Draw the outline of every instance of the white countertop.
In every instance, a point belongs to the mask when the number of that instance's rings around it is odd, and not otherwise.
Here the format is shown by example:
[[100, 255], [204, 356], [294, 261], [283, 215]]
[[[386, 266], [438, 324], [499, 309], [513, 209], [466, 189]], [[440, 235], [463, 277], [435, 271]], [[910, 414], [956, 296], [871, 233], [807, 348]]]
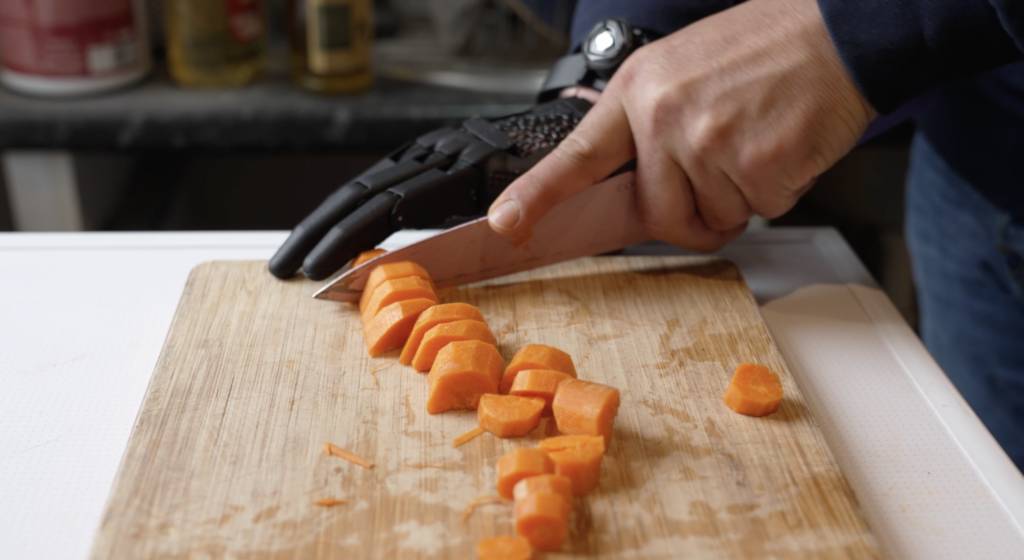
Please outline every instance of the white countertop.
[[[110, 488], [189, 271], [202, 261], [267, 259], [284, 239], [284, 232], [243, 233], [0, 234], [0, 548], [3, 559], [86, 558]], [[1024, 479], [973, 414], [838, 234], [831, 229], [769, 229], [748, 233], [721, 252], [739, 266], [762, 308], [763, 315], [806, 396], [810, 408], [852, 486], [887, 558], [1024, 558]], [[403, 244], [416, 234], [393, 236], [389, 244]], [[646, 246], [636, 250], [647, 254], [663, 248]]]

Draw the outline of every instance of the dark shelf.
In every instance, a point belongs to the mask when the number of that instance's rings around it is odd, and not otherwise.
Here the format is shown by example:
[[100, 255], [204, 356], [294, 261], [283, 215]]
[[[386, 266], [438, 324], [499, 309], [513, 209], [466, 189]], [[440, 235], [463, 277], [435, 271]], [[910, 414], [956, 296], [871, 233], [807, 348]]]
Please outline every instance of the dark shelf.
[[90, 98], [63, 100], [29, 98], [0, 89], [0, 149], [60, 149], [90, 151], [176, 152], [307, 151], [336, 152], [340, 150], [376, 151], [389, 150], [419, 134], [475, 116], [496, 117], [520, 111], [532, 104], [531, 96], [481, 93], [381, 79], [368, 92], [347, 96], [321, 96], [305, 92], [292, 85], [285, 77], [272, 75], [248, 87], [234, 90], [185, 90], [174, 85], [162, 69], [144, 82], [128, 89]]

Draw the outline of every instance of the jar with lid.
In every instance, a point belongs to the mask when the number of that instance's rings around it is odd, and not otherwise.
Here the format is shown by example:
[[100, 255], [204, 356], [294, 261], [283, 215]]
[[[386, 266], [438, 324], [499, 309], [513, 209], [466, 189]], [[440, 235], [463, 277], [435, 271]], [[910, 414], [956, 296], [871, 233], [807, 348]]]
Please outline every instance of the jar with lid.
[[175, 82], [186, 87], [221, 88], [243, 86], [259, 76], [266, 64], [266, 24], [263, 0], [164, 0], [165, 36], [170, 73]]
[[374, 83], [371, 60], [373, 33], [373, 0], [288, 0], [287, 9], [288, 30], [290, 49], [290, 72], [293, 82], [307, 90], [319, 93], [351, 93], [369, 88]]

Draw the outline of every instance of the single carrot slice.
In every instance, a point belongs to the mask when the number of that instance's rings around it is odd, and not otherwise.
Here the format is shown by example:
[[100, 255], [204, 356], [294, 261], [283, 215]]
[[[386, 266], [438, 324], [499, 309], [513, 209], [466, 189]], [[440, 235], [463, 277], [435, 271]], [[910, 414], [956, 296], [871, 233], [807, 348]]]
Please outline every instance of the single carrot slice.
[[373, 249], [361, 252], [354, 258], [349, 268], [354, 268], [380, 255], [387, 253], [387, 249]]
[[375, 465], [373, 462], [352, 453], [329, 442], [325, 442], [323, 446], [323, 452], [326, 454], [336, 456], [365, 468], [371, 468]]
[[432, 300], [424, 298], [418, 298], [409, 300], [397, 301], [382, 309], [365, 327], [363, 332], [370, 356], [376, 356], [403, 345], [421, 313], [435, 304]]
[[453, 441], [453, 448], [457, 448], [471, 440], [486, 432], [484, 429], [479, 426], [457, 437]]
[[564, 373], [552, 370], [535, 370], [531, 369], [521, 371], [517, 374], [509, 392], [510, 395], [544, 398], [545, 402], [545, 412], [550, 412], [552, 408], [552, 402], [559, 385], [564, 381], [572, 378]]
[[513, 499], [519, 501], [530, 495], [537, 494], [554, 494], [563, 497], [565, 504], [565, 516], [568, 517], [571, 512], [573, 501], [573, 496], [571, 488], [571, 480], [563, 475], [553, 474], [543, 474], [522, 479], [513, 486]]
[[320, 506], [331, 507], [337, 505], [344, 504], [345, 500], [333, 498], [325, 498], [314, 501], [314, 504]]
[[383, 308], [395, 302], [412, 299], [425, 298], [437, 303], [437, 297], [429, 280], [425, 280], [419, 277], [412, 276], [383, 282], [374, 292], [362, 313], [362, 321], [364, 325], [374, 318]]
[[766, 366], [749, 363], [744, 363], [738, 366], [723, 397], [723, 401], [734, 411], [740, 414], [757, 417], [764, 416], [775, 412], [779, 407], [783, 398], [783, 387], [777, 374], [771, 371]]
[[394, 263], [390, 263], [378, 266], [371, 271], [368, 277], [360, 299], [360, 312], [364, 311], [373, 294], [380, 285], [387, 281], [411, 277], [417, 277], [429, 282], [433, 289], [433, 284], [429, 275], [422, 267], [415, 263], [410, 261], [402, 261]]
[[476, 553], [478, 560], [530, 560], [532, 557], [532, 551], [529, 544], [526, 539], [516, 536], [499, 536], [479, 541], [476, 547]]
[[516, 499], [514, 507], [515, 532], [525, 538], [533, 550], [554, 552], [560, 550], [568, 533], [568, 513], [564, 505], [564, 498], [560, 495], [548, 493], [528, 495], [522, 499]]
[[485, 323], [473, 320], [459, 320], [440, 324], [427, 331], [412, 361], [413, 370], [420, 372], [426, 372], [430, 370], [439, 351], [450, 343], [455, 341], [478, 340], [495, 346], [497, 341]]
[[567, 435], [590, 435], [603, 437], [606, 445], [611, 439], [614, 421], [620, 404], [620, 395], [617, 389], [602, 384], [576, 379], [570, 379], [560, 384], [554, 398], [552, 407], [557, 426], [560, 432]]
[[524, 437], [538, 426], [544, 405], [543, 399], [506, 395], [486, 394], [481, 397], [477, 411], [479, 427], [501, 438]]
[[546, 452], [540, 449], [521, 447], [508, 452], [498, 459], [496, 465], [496, 472], [497, 476], [496, 487], [499, 495], [504, 498], [513, 499], [513, 487], [521, 480], [528, 477], [544, 474], [554, 473], [555, 465]]
[[568, 477], [572, 482], [572, 493], [577, 496], [584, 495], [598, 486], [600, 477], [600, 468], [605, 449], [604, 439], [599, 436], [575, 435], [570, 435], [544, 439], [539, 444], [539, 448], [549, 455], [555, 466], [554, 473]]
[[523, 370], [538, 369], [559, 371], [573, 378], [577, 377], [576, 369], [569, 354], [553, 347], [539, 344], [532, 344], [518, 350], [510, 362], [504, 373], [499, 390], [500, 394], [508, 394], [518, 373]]
[[418, 348], [426, 332], [439, 324], [469, 319], [486, 323], [483, 316], [477, 307], [464, 303], [449, 303], [434, 306], [419, 316], [411, 332], [399, 358], [399, 363], [406, 365], [411, 364]]
[[502, 370], [503, 360], [494, 345], [475, 340], [453, 342], [443, 348], [438, 354], [428, 376], [429, 390], [427, 405], [427, 413], [434, 414], [451, 410], [476, 409], [481, 396], [487, 393], [496, 393]]

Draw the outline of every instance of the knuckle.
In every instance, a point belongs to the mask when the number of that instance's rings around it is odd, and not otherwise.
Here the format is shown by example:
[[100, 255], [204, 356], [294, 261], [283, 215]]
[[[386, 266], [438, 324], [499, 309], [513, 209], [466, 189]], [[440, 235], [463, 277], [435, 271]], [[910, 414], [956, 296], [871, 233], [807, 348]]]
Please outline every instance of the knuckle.
[[599, 160], [599, 155], [597, 146], [589, 139], [580, 134], [570, 134], [553, 150], [552, 155], [562, 160], [569, 165], [573, 167], [586, 167], [594, 163]]

